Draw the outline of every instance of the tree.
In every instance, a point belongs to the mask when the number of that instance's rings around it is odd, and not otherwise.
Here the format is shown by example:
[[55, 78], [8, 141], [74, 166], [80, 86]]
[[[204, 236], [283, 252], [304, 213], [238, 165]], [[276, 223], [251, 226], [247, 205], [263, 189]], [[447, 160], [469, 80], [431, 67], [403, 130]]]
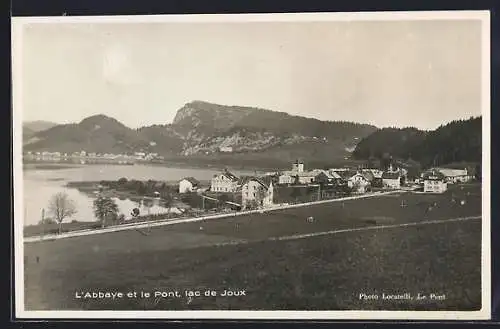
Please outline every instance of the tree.
[[294, 198], [294, 199], [296, 203], [301, 195], [302, 195], [301, 190], [299, 187], [293, 187], [291, 193], [291, 197]]
[[386, 170], [389, 168], [392, 163], [392, 159], [389, 153], [384, 153], [381, 160], [381, 169], [385, 171]]
[[137, 217], [140, 215], [140, 211], [139, 208], [135, 207], [137, 208], [133, 208], [132, 213], [131, 211], [131, 216], [133, 217]]
[[62, 231], [62, 223], [64, 219], [73, 216], [77, 212], [73, 201], [69, 198], [67, 194], [63, 192], [60, 192], [53, 195], [49, 203], [49, 213], [51, 213], [54, 219], [59, 225], [59, 235]]
[[173, 197], [169, 190], [168, 189], [164, 189], [160, 192], [160, 196], [163, 206], [168, 209], [167, 212], [167, 217], [171, 216], [170, 215], [170, 208], [172, 207], [173, 201]]
[[229, 198], [227, 194], [223, 194], [219, 196], [217, 205], [219, 209], [225, 207], [227, 201], [229, 201]]
[[117, 217], [118, 211], [118, 207], [114, 200], [113, 201], [110, 197], [106, 197], [102, 195], [95, 199], [93, 203], [94, 213], [97, 218], [101, 221], [103, 229], [105, 227], [107, 219], [113, 219]]

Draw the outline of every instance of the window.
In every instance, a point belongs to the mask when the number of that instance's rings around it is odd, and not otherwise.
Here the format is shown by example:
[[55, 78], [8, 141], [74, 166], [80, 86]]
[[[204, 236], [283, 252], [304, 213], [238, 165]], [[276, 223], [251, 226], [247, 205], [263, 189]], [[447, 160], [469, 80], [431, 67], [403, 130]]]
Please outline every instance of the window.
[[256, 197], [256, 193], [254, 191], [253, 196], [254, 197]]

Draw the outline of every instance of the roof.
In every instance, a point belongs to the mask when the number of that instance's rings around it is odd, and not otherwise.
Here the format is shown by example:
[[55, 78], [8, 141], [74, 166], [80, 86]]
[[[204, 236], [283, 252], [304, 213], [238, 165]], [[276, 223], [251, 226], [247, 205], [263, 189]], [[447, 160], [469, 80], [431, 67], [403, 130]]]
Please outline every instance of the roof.
[[259, 178], [259, 182], [260, 181], [267, 187], [269, 187], [274, 180], [273, 181], [273, 177], [269, 176], [266, 176]]
[[384, 172], [382, 175], [382, 179], [398, 179], [400, 178], [400, 174], [397, 172]]
[[331, 177], [335, 179], [340, 179], [342, 178], [337, 172], [330, 170], [328, 172]]
[[294, 174], [294, 172], [290, 171], [284, 171], [279, 175], [282, 176], [293, 176]]
[[239, 179], [239, 185], [243, 185], [250, 181], [250, 180], [255, 179], [257, 178], [253, 176], [241, 176]]
[[366, 180], [371, 181], [374, 179], [374, 176], [372, 172], [368, 171], [366, 172], [362, 172], [361, 174]]
[[255, 181], [259, 183], [266, 188], [270, 186], [270, 185], [273, 181], [273, 178], [269, 176], [260, 177], [248, 176], [244, 176], [240, 181], [241, 185], [247, 184], [247, 183], [251, 181]]
[[320, 172], [316, 170], [312, 170], [314, 171], [295, 172], [288, 174], [293, 177], [297, 176], [302, 177], [315, 177], [320, 174]]
[[189, 181], [193, 186], [199, 185], [200, 183], [199, 181], [192, 177], [186, 177], [184, 178], [180, 181], [185, 180]]
[[340, 178], [347, 179], [348, 179], [354, 176], [358, 172], [350, 170], [348, 171], [344, 171], [337, 173], [342, 177]]
[[349, 180], [357, 176], [360, 176], [364, 178], [365, 180], [369, 181], [373, 180], [373, 175], [369, 175], [368, 173], [362, 173], [358, 172], [356, 173], [350, 177], [349, 176]]
[[222, 175], [228, 178], [233, 181], [237, 181], [240, 179], [237, 176], [226, 170], [220, 174], [217, 175], [217, 174], [213, 176], [215, 177], [219, 175]]
[[467, 170], [465, 169], [458, 169], [440, 168], [436, 168], [435, 170], [441, 173], [445, 176], [447, 177], [466, 176], [467, 174]]
[[437, 170], [432, 170], [424, 173], [422, 177], [425, 180], [443, 180], [445, 179], [445, 175], [439, 171]]

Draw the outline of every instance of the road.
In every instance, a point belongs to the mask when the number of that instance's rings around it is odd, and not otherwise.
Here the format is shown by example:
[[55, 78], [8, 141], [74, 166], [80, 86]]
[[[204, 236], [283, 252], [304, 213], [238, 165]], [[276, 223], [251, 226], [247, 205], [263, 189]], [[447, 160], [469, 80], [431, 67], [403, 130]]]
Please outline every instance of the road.
[[350, 200], [377, 197], [390, 194], [405, 192], [401, 190], [393, 190], [393, 191], [373, 193], [335, 199], [324, 200], [298, 204], [277, 206], [275, 207], [258, 210], [244, 211], [233, 213], [229, 213], [198, 217], [178, 219], [160, 220], [152, 222], [123, 224], [116, 226], [100, 229], [92, 229], [68, 232], [60, 234], [56, 234], [40, 236], [24, 237], [24, 243], [28, 243], [37, 242], [45, 240], [51, 240], [68, 238], [89, 235], [101, 234], [127, 230], [134, 230], [146, 228], [170, 225], [208, 220], [212, 220], [236, 216], [242, 216], [254, 213], [261, 213], [284, 209], [304, 207], [311, 205], [345, 201]]

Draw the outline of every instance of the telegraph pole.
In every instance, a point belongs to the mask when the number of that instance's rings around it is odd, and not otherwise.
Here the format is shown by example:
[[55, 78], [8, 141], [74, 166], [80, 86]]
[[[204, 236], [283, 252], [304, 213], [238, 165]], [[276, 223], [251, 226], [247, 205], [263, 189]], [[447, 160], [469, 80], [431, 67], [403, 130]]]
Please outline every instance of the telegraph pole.
[[45, 210], [46, 209], [42, 208], [41, 217], [43, 218], [41, 218], [42, 234], [42, 238], [43, 238], [45, 231], [45, 222], [44, 218], [45, 214]]

